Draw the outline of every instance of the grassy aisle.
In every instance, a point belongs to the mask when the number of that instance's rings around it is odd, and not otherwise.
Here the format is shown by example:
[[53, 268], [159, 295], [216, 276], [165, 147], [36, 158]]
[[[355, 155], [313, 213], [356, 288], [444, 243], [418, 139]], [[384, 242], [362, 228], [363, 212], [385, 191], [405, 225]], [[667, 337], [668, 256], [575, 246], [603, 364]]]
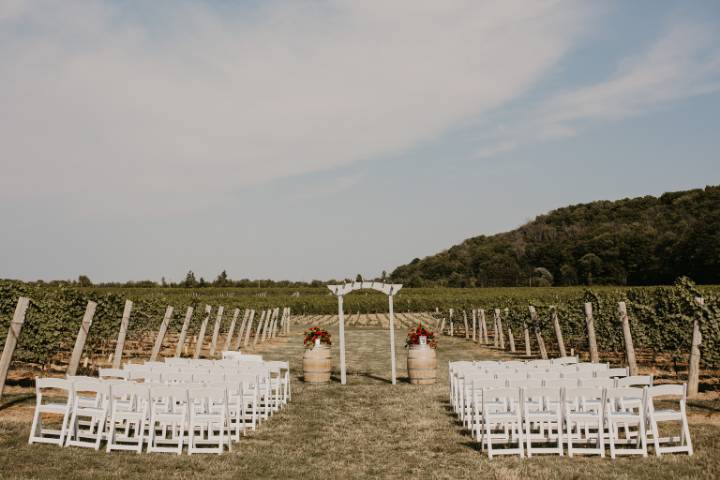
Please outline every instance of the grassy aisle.
[[[694, 414], [692, 428], [697, 454], [691, 458], [684, 456], [622, 460], [544, 457], [525, 460], [510, 458], [488, 461], [468, 435], [455, 423], [447, 402], [447, 361], [457, 359], [501, 357], [505, 354], [458, 339], [442, 338], [439, 352], [440, 382], [432, 386], [413, 386], [405, 382], [404, 330], [400, 329], [397, 339], [399, 385], [389, 385], [388, 335], [386, 330], [359, 328], [347, 330], [348, 385], [308, 386], [295, 377], [291, 405], [233, 447], [233, 453], [220, 456], [184, 456], [112, 453], [48, 446], [26, 446], [33, 401], [25, 401], [0, 411], [0, 478], [156, 478], [160, 479], [205, 477], [211, 478], [509, 478], [711, 478], [720, 476], [720, 430], [715, 416], [702, 417]], [[280, 339], [258, 348], [268, 359], [291, 359], [294, 374], [301, 375], [301, 338], [299, 330], [288, 339]], [[333, 348], [334, 364], [338, 365], [336, 344]], [[334, 327], [333, 338], [337, 344], [337, 331]]]

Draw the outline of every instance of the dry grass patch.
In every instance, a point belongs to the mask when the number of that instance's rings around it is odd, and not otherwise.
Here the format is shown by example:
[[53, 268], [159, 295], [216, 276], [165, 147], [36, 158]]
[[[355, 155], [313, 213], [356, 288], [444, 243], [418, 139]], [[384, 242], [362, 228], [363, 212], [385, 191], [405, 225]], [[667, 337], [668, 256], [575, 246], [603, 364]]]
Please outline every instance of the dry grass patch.
[[[397, 330], [399, 385], [389, 385], [390, 360], [387, 330], [364, 328], [347, 329], [348, 386], [335, 382], [325, 386], [306, 385], [301, 382], [302, 335], [300, 327], [288, 338], [276, 339], [255, 349], [271, 359], [290, 359], [293, 370], [293, 400], [287, 408], [235, 445], [232, 454], [199, 456], [94, 452], [89, 450], [41, 445], [27, 446], [33, 399], [28, 388], [14, 387], [0, 411], [0, 477], [4, 479], [23, 478], [91, 479], [118, 478], [128, 479], [235, 478], [496, 478], [501, 479], [596, 478], [720, 478], [720, 433], [717, 398], [711, 397], [691, 402], [691, 430], [697, 453], [692, 458], [682, 455], [643, 459], [639, 458], [608, 459], [543, 457], [530, 459], [500, 458], [489, 461], [469, 435], [457, 424], [448, 404], [447, 360], [508, 357], [506, 353], [475, 345], [463, 339], [442, 337], [439, 352], [439, 383], [432, 386], [416, 386], [405, 383], [404, 329]], [[332, 326], [334, 366], [338, 367], [337, 328]]]

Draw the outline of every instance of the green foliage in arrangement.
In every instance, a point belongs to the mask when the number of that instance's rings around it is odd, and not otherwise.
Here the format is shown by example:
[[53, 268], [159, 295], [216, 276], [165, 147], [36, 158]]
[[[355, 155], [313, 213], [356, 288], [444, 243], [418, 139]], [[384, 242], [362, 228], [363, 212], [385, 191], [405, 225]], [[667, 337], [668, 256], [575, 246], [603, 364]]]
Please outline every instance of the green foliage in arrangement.
[[575, 285], [655, 285], [670, 284], [679, 276], [686, 275], [703, 284], [720, 283], [720, 186], [709, 186], [704, 189], [667, 193], [658, 198], [650, 196], [614, 201], [600, 201], [556, 209], [511, 232], [471, 238], [438, 254], [415, 260], [392, 271], [391, 279], [408, 287], [431, 286], [465, 287]]
[[[493, 308], [502, 308], [504, 326], [513, 328], [518, 348], [522, 349], [522, 324], [527, 321], [532, 336], [533, 331], [528, 306], [534, 304], [538, 313], [538, 325], [550, 350], [556, 348], [551, 318], [551, 307], [556, 308], [568, 350], [587, 351], [585, 326], [584, 303], [591, 302], [600, 352], [624, 352], [622, 332], [617, 312], [617, 301], [626, 301], [636, 348], [685, 358], [689, 350], [693, 319], [699, 318], [703, 335], [702, 355], [704, 366], [720, 366], [720, 287], [708, 286], [697, 287], [686, 279], [681, 279], [672, 287], [594, 287], [590, 289], [579, 287], [454, 289], [448, 288], [404, 288], [395, 296], [394, 305], [397, 312], [434, 312], [436, 307], [443, 316], [451, 307], [457, 312], [453, 319], [457, 326], [463, 323], [461, 311], [483, 308], [491, 329]], [[259, 310], [274, 307], [290, 307], [294, 315], [311, 314], [333, 315], [337, 313], [337, 299], [325, 287], [261, 288], [209, 287], [193, 289], [183, 287], [123, 288], [91, 287], [81, 288], [0, 280], [0, 343], [4, 340], [18, 297], [27, 296], [32, 299], [15, 356], [15, 360], [44, 364], [70, 354], [88, 301], [95, 301], [98, 305], [85, 349], [103, 357], [113, 351], [126, 298], [134, 302], [129, 327], [128, 342], [143, 340], [151, 344], [167, 306], [174, 306], [174, 312], [168, 333], [179, 332], [187, 306], [195, 308], [188, 335], [196, 334], [203, 319], [205, 305], [224, 306], [226, 323], [235, 308]], [[387, 312], [387, 297], [381, 293], [363, 290], [345, 296], [345, 314]], [[693, 299], [699, 295], [706, 300], [702, 308]]]

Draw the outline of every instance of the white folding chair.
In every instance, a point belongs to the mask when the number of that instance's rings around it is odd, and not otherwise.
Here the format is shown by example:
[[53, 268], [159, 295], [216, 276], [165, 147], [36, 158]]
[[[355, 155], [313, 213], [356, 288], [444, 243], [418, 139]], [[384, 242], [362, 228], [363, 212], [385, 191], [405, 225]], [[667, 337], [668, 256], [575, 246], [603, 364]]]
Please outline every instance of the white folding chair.
[[279, 405], [282, 406], [288, 403], [290, 394], [290, 373], [289, 362], [285, 361], [269, 361], [265, 362], [268, 367], [276, 369], [279, 389]]
[[611, 368], [604, 370], [596, 371], [595, 376], [598, 378], [622, 378], [628, 376], [628, 368], [624, 367], [622, 368]]
[[72, 383], [73, 398], [68, 435], [65, 442], [66, 446], [74, 446], [99, 449], [103, 436], [108, 413], [110, 394], [110, 384], [99, 381], [77, 380]]
[[194, 375], [191, 373], [171, 372], [173, 373], [168, 373], [162, 376], [163, 382], [171, 385], [175, 384], [180, 385], [192, 383], [194, 379]]
[[618, 378], [616, 382], [617, 387], [648, 387], [653, 386], [653, 375], [636, 375], [634, 376], [629, 376], [622, 378]]
[[508, 378], [507, 381], [507, 386], [514, 388], [538, 388], [542, 386], [543, 379], [539, 378]]
[[[609, 435], [609, 441], [611, 458], [615, 459], [617, 455], [638, 455], [647, 456], [647, 439], [645, 429], [645, 389], [630, 387], [606, 388], [606, 400], [605, 419]], [[634, 444], [635, 448], [618, 448], [618, 444]], [[621, 426], [625, 436], [620, 435]], [[633, 426], [638, 430], [633, 431]]]
[[153, 385], [150, 389], [150, 417], [147, 452], [160, 452], [181, 454], [185, 438], [185, 432], [188, 424], [189, 404], [187, 387], [178, 385]]
[[[648, 436], [652, 439], [655, 449], [656, 456], [660, 456], [664, 453], [680, 453], [685, 452], [693, 456], [693, 448], [689, 430], [686, 408], [686, 384], [681, 385], [663, 385], [648, 387], [646, 401], [649, 427]], [[678, 436], [661, 437], [658, 424], [666, 422], [679, 423], [680, 431]], [[657, 409], [654, 401], [660, 397], [666, 401], [678, 401], [678, 409], [667, 408]]]
[[[48, 443], [63, 446], [66, 438], [73, 400], [72, 393], [72, 383], [69, 379], [55, 378], [43, 378], [35, 377], [36, 389], [36, 404], [28, 443]], [[43, 423], [43, 414], [56, 415], [61, 415], [60, 430], [48, 428]]]
[[110, 420], [107, 437], [106, 451], [119, 450], [126, 450], [142, 452], [147, 424], [149, 420], [150, 392], [149, 386], [145, 384], [124, 383], [111, 385], [110, 402]]
[[615, 380], [611, 378], [607, 377], [596, 377], [594, 378], [583, 378], [579, 379], [580, 385], [583, 387], [608, 388], [613, 388], [615, 385]]
[[580, 361], [579, 360], [577, 356], [568, 356], [564, 357], [560, 357], [555, 359], [551, 359], [553, 364], [564, 365], [572, 365], [576, 364]]
[[[486, 448], [490, 459], [495, 455], [515, 455], [524, 456], [522, 415], [519, 388], [507, 388], [488, 389], [482, 391], [482, 411], [483, 425], [481, 439], [481, 448]], [[506, 448], [496, 449], [493, 444], [503, 444]]]
[[475, 432], [473, 425], [474, 420], [479, 421], [474, 412], [481, 412], [481, 397], [476, 395], [475, 389], [479, 393], [483, 388], [498, 387], [505, 387], [507, 382], [503, 379], [497, 379], [485, 373], [475, 373], [463, 377], [461, 386], [462, 391], [459, 397], [460, 408], [457, 412], [458, 418], [471, 432]]
[[[527, 456], [531, 458], [533, 453], [545, 453], [563, 455], [563, 432], [561, 393], [561, 388], [529, 387], [522, 390], [524, 428]], [[551, 447], [547, 446], [541, 447], [533, 446], [534, 441], [544, 444], [550, 444], [555, 443], [556, 445]]]
[[[470, 383], [470, 389], [466, 392], [467, 404], [467, 409], [468, 413], [463, 424], [470, 429], [471, 434], [475, 436], [476, 440], [480, 442], [482, 437], [481, 434], [482, 425], [483, 403], [482, 392], [484, 389], [497, 388], [506, 388], [506, 381], [503, 379], [498, 379], [483, 377], [474, 377], [469, 379]], [[501, 406], [498, 402], [497, 406]]]
[[121, 379], [123, 380], [128, 379], [129, 373], [127, 370], [110, 368], [99, 368], [98, 378], [103, 379]]
[[[572, 458], [575, 453], [596, 454], [605, 457], [604, 436], [604, 422], [603, 417], [604, 403], [604, 389], [592, 387], [565, 388], [563, 401], [564, 409], [563, 417], [565, 422], [566, 432], [565, 436], [568, 448], [568, 456]], [[596, 443], [594, 448], [586, 446], [576, 448], [575, 443], [589, 444]]]
[[550, 388], [560, 389], [565, 388], [574, 388], [579, 386], [579, 380], [574, 378], [557, 378], [559, 379], [552, 378], [544, 379], [543, 384], [545, 387]]
[[215, 385], [198, 388], [189, 388], [188, 393], [191, 406], [190, 412], [188, 454], [199, 453], [214, 453], [223, 454], [225, 444], [230, 452], [232, 436], [230, 429], [231, 425], [229, 415], [227, 389], [225, 385]]

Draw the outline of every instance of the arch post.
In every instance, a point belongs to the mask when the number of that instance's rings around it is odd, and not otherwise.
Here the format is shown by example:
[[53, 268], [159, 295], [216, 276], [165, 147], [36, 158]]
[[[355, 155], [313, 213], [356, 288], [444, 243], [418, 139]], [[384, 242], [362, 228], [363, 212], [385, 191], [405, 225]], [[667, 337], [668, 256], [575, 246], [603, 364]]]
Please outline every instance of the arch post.
[[396, 383], [396, 360], [395, 343], [394, 320], [394, 316], [393, 295], [392, 288], [388, 296], [389, 302], [389, 317], [390, 339], [391, 361], [391, 380], [393, 385], [397, 384]]
[[342, 293], [337, 295], [338, 301], [339, 331], [340, 341], [340, 358], [341, 380], [341, 384], [346, 384], [346, 371], [345, 348], [344, 314], [343, 307], [343, 297]]

